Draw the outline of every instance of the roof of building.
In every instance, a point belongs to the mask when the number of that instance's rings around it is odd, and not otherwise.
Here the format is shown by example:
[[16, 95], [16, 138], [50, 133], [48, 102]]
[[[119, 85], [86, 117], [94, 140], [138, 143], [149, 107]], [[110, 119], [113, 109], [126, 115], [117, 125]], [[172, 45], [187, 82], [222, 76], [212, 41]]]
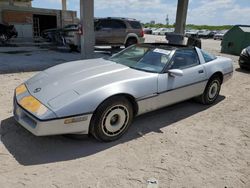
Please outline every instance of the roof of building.
[[241, 26], [239, 27], [242, 31], [246, 32], [249, 32], [250, 34], [250, 26]]
[[244, 32], [250, 33], [250, 25], [235, 25], [234, 28], [238, 28], [242, 30]]

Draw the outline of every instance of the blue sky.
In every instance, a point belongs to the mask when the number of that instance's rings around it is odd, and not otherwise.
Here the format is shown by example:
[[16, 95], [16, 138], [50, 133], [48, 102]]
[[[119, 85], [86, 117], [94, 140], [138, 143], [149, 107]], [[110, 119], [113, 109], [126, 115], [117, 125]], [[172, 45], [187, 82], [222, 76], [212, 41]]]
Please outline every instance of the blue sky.
[[[101, 17], [114, 16], [135, 18], [145, 23], [154, 20], [157, 22], [165, 23], [165, 19], [167, 14], [169, 15], [170, 23], [175, 23], [175, 18], [176, 12], [177, 0], [95, 0], [95, 17]], [[232, 24], [230, 25], [239, 24], [246, 24], [250, 25], [250, 0], [189, 0], [189, 5], [187, 23], [192, 24], [196, 24], [217, 25]], [[35, 7], [61, 9], [61, 0], [33, 0], [33, 6]], [[67, 4], [69, 10], [75, 10], [79, 12], [79, 0], [68, 0]]]

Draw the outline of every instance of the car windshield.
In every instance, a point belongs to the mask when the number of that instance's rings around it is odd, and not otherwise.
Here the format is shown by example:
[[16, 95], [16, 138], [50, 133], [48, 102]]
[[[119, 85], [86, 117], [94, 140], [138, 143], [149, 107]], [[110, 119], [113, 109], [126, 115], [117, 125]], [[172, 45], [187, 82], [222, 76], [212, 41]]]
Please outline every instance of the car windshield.
[[140, 46], [136, 46], [136, 45], [126, 49], [108, 59], [115, 62], [129, 67], [135, 69], [147, 72], [160, 73], [168, 62], [169, 62], [170, 58], [170, 54], [172, 50], [161, 49], [159, 48]]

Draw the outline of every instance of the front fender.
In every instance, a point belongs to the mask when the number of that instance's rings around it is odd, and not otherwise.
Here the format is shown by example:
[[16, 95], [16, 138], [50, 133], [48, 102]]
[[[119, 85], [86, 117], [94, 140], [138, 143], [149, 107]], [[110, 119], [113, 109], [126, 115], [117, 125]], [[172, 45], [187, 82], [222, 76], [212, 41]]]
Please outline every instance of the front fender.
[[122, 94], [129, 95], [136, 99], [142, 97], [153, 94], [153, 93], [157, 92], [157, 76], [153, 76], [155, 77], [144, 78], [135, 80], [123, 81], [115, 83], [110, 84], [96, 89], [85, 93], [80, 96], [69, 104], [66, 105], [55, 111], [55, 112], [58, 117], [62, 117], [74, 115], [85, 114], [90, 114], [94, 112], [101, 103], [110, 97], [116, 95]]

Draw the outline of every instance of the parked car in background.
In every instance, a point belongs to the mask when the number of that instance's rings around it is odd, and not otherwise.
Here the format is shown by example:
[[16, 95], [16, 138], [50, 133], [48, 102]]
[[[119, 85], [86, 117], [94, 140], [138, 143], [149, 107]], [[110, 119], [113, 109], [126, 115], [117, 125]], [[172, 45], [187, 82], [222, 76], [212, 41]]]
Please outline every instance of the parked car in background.
[[144, 34], [152, 34], [152, 29], [148, 28], [144, 28], [144, 30], [143, 28]]
[[159, 28], [151, 28], [152, 32], [152, 35], [154, 31], [158, 29]]
[[185, 37], [198, 37], [198, 34], [199, 30], [186, 30], [185, 33]]
[[245, 68], [249, 69], [250, 67], [250, 46], [246, 47], [248, 48], [243, 49], [240, 55], [239, 62], [239, 64], [240, 68], [245, 69]]
[[62, 64], [41, 72], [19, 86], [15, 89], [14, 104], [14, 117], [21, 125], [35, 135], [40, 136], [62, 134], [91, 134], [100, 141], [112, 141], [118, 139], [127, 131], [135, 116], [186, 100], [191, 98], [195, 98], [202, 103], [206, 105], [213, 104], [219, 96], [221, 85], [233, 76], [233, 63], [231, 59], [219, 56], [214, 56], [196, 47], [178, 46], [159, 43], [152, 44], [139, 44], [129, 47], [109, 58], [105, 59], [101, 58], [97, 59], [83, 60]]
[[168, 31], [169, 33], [169, 29], [167, 28], [160, 28], [155, 30], [151, 33], [154, 35], [165, 35]]
[[221, 31], [217, 32], [219, 33], [214, 34], [214, 35], [213, 39], [216, 40], [223, 40], [223, 38], [225, 34], [228, 30], [223, 30]]
[[14, 25], [1, 24], [0, 22], [0, 41], [1, 43], [5, 43], [10, 39], [13, 37], [17, 37], [18, 35], [18, 33], [15, 28]]
[[213, 38], [215, 34], [215, 32], [209, 30], [205, 30], [205, 31], [198, 32], [197, 36], [198, 34], [198, 38], [202, 38], [206, 39]]
[[57, 28], [49, 29], [42, 31], [42, 37], [50, 42], [53, 42], [59, 44], [64, 44], [65, 46], [65, 41], [64, 37], [68, 32], [73, 31], [77, 31], [79, 26], [79, 24], [69, 24], [62, 28]]
[[55, 38], [56, 34], [60, 32], [61, 30], [61, 28], [51, 28], [53, 29], [48, 29], [44, 30], [41, 32], [41, 36], [49, 42], [54, 42], [55, 40]]
[[[107, 46], [118, 47], [123, 46], [127, 47], [131, 45], [144, 42], [144, 34], [142, 26], [140, 22], [134, 19], [126, 18], [109, 17], [107, 18], [99, 18], [94, 20], [95, 40], [95, 44], [98, 46], [103, 46], [101, 45]], [[73, 49], [77, 48], [80, 46], [80, 42], [79, 29], [78, 30], [66, 32], [68, 33], [65, 35], [66, 43]]]

